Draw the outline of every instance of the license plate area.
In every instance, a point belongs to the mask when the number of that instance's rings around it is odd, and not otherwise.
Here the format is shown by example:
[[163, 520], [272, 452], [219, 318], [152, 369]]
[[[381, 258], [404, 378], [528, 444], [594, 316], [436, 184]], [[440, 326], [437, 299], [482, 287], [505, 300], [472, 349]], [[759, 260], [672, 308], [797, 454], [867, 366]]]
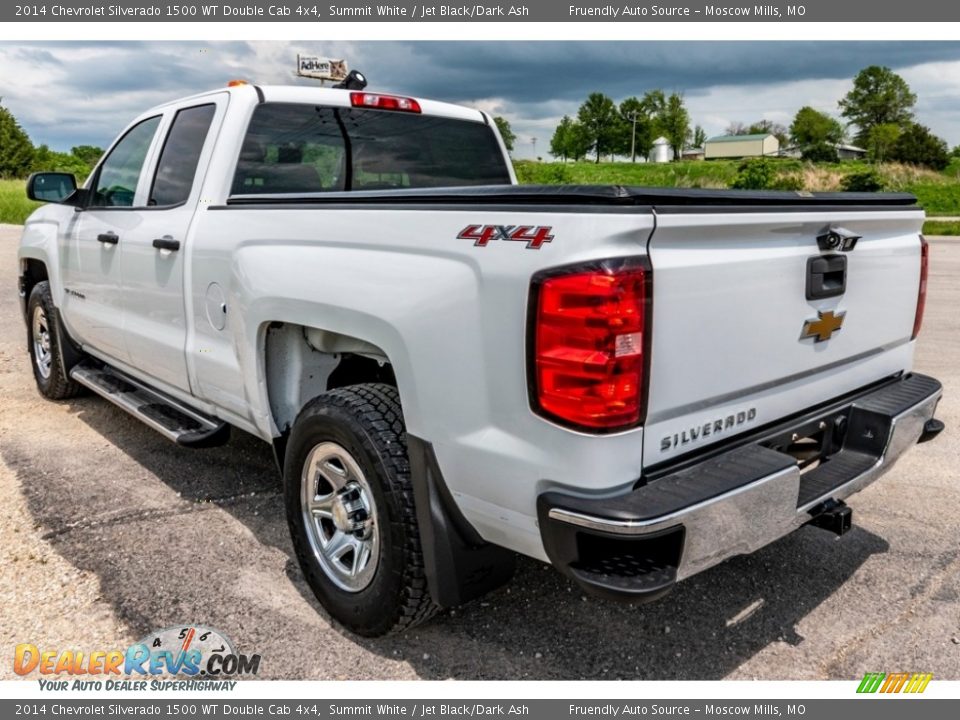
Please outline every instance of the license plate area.
[[842, 449], [849, 425], [850, 406], [808, 421], [766, 438], [760, 445], [793, 457], [802, 475], [819, 467]]

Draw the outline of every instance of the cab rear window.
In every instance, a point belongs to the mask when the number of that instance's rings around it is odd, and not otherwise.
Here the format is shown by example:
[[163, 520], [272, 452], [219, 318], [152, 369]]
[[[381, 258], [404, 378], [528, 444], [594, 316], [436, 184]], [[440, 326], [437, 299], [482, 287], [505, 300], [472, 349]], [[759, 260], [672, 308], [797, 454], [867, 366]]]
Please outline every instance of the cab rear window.
[[510, 183], [509, 173], [493, 131], [484, 123], [399, 112], [327, 107], [303, 104], [265, 103], [255, 109], [242, 146], [232, 186], [232, 194], [282, 194], [506, 184]]

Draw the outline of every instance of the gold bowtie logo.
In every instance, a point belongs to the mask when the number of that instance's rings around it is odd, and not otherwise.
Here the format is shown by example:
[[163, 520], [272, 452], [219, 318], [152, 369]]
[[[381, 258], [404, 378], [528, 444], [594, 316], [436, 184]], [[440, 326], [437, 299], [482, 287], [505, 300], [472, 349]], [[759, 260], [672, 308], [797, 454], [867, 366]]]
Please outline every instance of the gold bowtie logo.
[[833, 311], [818, 312], [818, 318], [813, 320], [807, 320], [804, 324], [801, 339], [805, 339], [811, 337], [815, 338], [815, 342], [820, 342], [830, 339], [834, 333], [839, 331], [843, 324], [846, 313], [844, 312], [835, 315]]

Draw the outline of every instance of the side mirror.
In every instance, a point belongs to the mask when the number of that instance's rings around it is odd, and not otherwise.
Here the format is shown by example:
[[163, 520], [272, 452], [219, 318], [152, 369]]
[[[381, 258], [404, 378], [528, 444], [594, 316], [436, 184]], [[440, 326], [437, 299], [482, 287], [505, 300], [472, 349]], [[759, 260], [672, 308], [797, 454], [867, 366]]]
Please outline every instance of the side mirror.
[[27, 181], [27, 197], [32, 200], [43, 202], [61, 203], [76, 192], [77, 188], [76, 178], [73, 174], [57, 172], [38, 172], [32, 174]]

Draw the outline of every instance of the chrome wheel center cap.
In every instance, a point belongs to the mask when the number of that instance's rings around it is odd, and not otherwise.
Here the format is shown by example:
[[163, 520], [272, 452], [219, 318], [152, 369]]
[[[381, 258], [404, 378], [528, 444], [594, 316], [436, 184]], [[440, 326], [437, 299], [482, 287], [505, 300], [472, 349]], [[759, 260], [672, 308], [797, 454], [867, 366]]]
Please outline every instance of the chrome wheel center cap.
[[341, 497], [337, 497], [332, 504], [332, 517], [335, 527], [342, 532], [351, 532], [353, 529], [353, 524], [349, 516], [349, 512], [345, 506]]

